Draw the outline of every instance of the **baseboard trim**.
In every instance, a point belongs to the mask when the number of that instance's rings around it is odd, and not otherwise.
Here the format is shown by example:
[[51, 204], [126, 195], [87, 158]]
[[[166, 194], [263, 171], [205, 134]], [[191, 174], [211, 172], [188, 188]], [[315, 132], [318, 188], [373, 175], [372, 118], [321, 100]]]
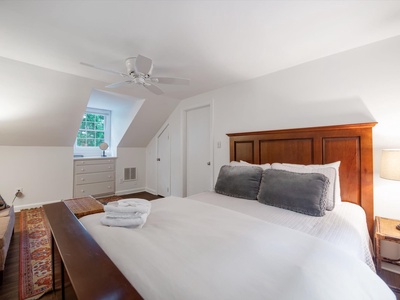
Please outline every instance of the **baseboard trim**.
[[156, 190], [147, 188], [145, 188], [145, 191], [154, 195], [158, 195]]
[[30, 204], [14, 206], [14, 210], [15, 212], [19, 212], [24, 209], [29, 209], [41, 207], [44, 205], [54, 203], [62, 201], [60, 200], [56, 200], [54, 201], [42, 202]]
[[147, 192], [154, 195], [157, 195], [157, 192], [155, 190], [147, 188], [136, 188], [134, 189], [130, 189], [117, 191], [116, 190], [115, 195], [120, 196], [134, 193]]
[[117, 191], [116, 190], [115, 195], [119, 196], [124, 195], [135, 193], [143, 192], [146, 190], [143, 188], [136, 188], [134, 189], [130, 189]]

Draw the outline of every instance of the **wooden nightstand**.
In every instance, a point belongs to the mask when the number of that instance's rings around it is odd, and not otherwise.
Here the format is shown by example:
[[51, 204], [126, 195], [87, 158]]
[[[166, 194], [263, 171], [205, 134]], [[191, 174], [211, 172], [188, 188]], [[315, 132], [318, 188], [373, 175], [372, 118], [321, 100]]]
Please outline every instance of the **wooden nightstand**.
[[[378, 275], [382, 275], [382, 262], [387, 262], [387, 263], [400, 266], [400, 259], [391, 259], [381, 256], [381, 241], [383, 240], [400, 244], [400, 230], [397, 230], [396, 227], [400, 222], [400, 220], [397, 220], [379, 217], [377, 216], [375, 219], [375, 227], [374, 238], [376, 267]], [[388, 285], [397, 293], [400, 293], [400, 288]]]

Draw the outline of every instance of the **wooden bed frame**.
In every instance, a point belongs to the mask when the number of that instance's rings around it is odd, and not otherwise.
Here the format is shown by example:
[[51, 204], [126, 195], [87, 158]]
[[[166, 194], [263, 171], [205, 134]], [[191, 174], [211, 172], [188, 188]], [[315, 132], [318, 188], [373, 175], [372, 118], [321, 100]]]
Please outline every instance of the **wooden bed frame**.
[[[323, 164], [337, 161], [341, 161], [340, 170], [341, 192], [342, 201], [348, 201], [360, 205], [366, 211], [368, 228], [371, 235], [373, 230], [373, 185], [372, 128], [376, 123], [357, 124], [283, 130], [227, 134], [230, 138], [230, 159], [238, 161], [242, 160], [257, 164], [280, 162], [303, 164]], [[89, 234], [79, 221], [63, 202], [49, 204], [43, 206], [50, 225], [53, 237], [53, 247], [58, 247], [62, 261], [62, 274], [67, 273], [70, 278], [72, 286], [78, 299], [103, 299], [104, 294], [118, 298], [141, 299], [139, 293], [135, 290]]]
[[368, 123], [330, 126], [268, 131], [237, 133], [227, 134], [230, 138], [230, 161], [237, 161], [241, 160], [256, 164], [274, 163], [275, 162], [301, 164], [324, 164], [337, 161], [341, 161], [339, 172], [342, 201], [351, 202], [361, 206], [366, 213], [368, 229], [371, 237], [373, 236], [374, 216], [373, 191], [373, 152], [372, 129], [377, 123]]

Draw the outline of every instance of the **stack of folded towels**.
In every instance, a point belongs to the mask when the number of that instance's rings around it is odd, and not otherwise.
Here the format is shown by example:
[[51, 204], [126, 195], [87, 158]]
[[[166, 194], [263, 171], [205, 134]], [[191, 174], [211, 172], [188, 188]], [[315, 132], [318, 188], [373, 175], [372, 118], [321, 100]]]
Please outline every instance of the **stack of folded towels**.
[[110, 202], [104, 206], [105, 215], [100, 220], [102, 224], [108, 226], [123, 227], [127, 227], [142, 228], [146, 221], [151, 209], [151, 205], [150, 201], [136, 198], [126, 199]]

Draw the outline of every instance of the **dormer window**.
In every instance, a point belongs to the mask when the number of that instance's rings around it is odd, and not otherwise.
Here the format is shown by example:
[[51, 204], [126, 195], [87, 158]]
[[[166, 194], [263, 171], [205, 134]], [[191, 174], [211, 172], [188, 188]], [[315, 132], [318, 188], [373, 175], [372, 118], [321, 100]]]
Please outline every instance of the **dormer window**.
[[101, 143], [105, 142], [110, 145], [111, 119], [111, 112], [107, 110], [91, 108], [88, 108], [83, 116], [77, 136], [74, 149], [74, 154], [88, 156], [97, 156], [98, 153], [100, 153], [99, 146]]

